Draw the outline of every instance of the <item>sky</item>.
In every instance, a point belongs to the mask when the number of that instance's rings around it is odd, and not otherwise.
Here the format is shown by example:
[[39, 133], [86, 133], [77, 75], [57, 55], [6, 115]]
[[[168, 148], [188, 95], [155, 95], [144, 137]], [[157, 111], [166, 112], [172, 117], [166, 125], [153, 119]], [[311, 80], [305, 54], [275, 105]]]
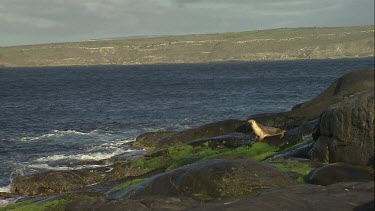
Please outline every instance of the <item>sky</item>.
[[369, 25], [374, 25], [374, 0], [0, 0], [0, 46], [7, 46], [59, 42], [81, 41], [93, 39], [126, 37], [131, 36], [198, 34], [225, 32], [235, 32], [277, 28], [350, 26]]

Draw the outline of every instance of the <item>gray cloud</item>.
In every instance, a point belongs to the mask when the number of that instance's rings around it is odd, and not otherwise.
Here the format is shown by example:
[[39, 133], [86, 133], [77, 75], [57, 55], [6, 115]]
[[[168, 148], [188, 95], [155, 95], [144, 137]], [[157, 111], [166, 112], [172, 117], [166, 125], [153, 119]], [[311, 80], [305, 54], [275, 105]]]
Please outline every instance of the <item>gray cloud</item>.
[[204, 33], [232, 31], [240, 31], [284, 27], [367, 25], [373, 24], [374, 12], [374, 0], [333, 0], [329, 1], [323, 0], [238, 0], [234, 1], [222, 0], [31, 0], [0, 0], [0, 46], [84, 40], [95, 38], [123, 37], [127, 36]]

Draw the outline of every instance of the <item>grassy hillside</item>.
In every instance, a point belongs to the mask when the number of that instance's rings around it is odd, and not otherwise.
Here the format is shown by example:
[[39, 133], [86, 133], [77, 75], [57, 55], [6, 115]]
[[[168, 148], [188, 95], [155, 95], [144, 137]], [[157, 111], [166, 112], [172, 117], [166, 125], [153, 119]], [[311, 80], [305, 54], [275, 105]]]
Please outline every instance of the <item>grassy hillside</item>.
[[0, 66], [60, 66], [83, 65], [117, 65], [140, 64], [171, 63], [197, 63], [206, 62], [239, 61], [280, 60], [311, 59], [365, 57], [374, 56], [374, 26], [362, 26], [360, 27], [316, 28], [278, 29], [232, 33], [227, 33], [200, 35], [157, 37], [99, 41], [91, 41], [68, 43], [62, 43], [22, 46], [0, 48]]

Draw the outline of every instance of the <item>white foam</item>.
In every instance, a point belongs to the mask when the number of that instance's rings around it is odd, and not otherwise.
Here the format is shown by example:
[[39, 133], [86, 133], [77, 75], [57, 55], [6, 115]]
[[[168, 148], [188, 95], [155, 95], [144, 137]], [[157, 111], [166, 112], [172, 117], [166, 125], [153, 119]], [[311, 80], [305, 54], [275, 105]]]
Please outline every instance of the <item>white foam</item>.
[[54, 130], [49, 133], [40, 136], [30, 137], [24, 137], [19, 140], [22, 141], [36, 141], [51, 138], [58, 138], [67, 135], [90, 135], [90, 133], [94, 131], [92, 131], [88, 133], [81, 132], [73, 130], [59, 131], [61, 130]]
[[41, 164], [33, 164], [29, 165], [29, 168], [31, 168], [45, 170], [75, 170], [88, 168], [92, 168], [103, 167], [107, 165], [81, 165], [73, 167], [63, 166], [50, 166], [47, 164], [43, 163]]
[[11, 191], [11, 184], [9, 184], [9, 185], [1, 187], [0, 188], [0, 192], [6, 192], [10, 193]]
[[64, 160], [71, 160], [88, 161], [86, 160], [95, 161], [102, 160], [111, 158], [111, 157], [124, 153], [128, 152], [137, 151], [138, 150], [129, 150], [131, 149], [126, 150], [118, 148], [111, 152], [101, 152], [87, 153], [72, 155], [67, 155], [61, 154], [57, 155], [53, 155], [45, 157], [38, 158], [36, 161], [41, 162], [46, 162]]
[[17, 200], [17, 198], [10, 198], [6, 199], [0, 199], [0, 207], [1, 207], [11, 204], [15, 203]]

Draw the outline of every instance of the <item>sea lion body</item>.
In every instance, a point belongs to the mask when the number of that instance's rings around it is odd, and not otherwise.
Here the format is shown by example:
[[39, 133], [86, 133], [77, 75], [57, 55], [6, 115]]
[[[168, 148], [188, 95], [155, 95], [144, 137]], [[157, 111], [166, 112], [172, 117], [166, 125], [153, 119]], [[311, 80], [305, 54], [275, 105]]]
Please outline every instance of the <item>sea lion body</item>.
[[277, 136], [280, 135], [280, 139], [283, 137], [286, 131], [278, 128], [266, 126], [264, 126], [258, 123], [254, 120], [250, 120], [247, 122], [249, 122], [258, 140], [260, 141], [264, 140], [265, 137]]

